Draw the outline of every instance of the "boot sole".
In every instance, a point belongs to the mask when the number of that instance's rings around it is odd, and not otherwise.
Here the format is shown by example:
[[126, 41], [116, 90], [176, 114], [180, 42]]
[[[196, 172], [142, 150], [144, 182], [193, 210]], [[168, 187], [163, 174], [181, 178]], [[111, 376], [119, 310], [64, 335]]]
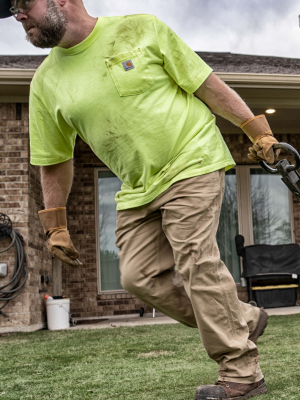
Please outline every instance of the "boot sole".
[[253, 397], [259, 395], [268, 393], [267, 387], [265, 382], [262, 384], [257, 388], [246, 394], [247, 395], [232, 398], [222, 397], [216, 397], [211, 395], [197, 396], [196, 394], [195, 400], [245, 400]]
[[226, 400], [243, 400], [248, 399], [261, 394], [265, 394], [269, 392], [268, 391], [267, 388], [266, 383], [264, 383], [257, 388], [245, 395], [240, 397], [229, 398]]

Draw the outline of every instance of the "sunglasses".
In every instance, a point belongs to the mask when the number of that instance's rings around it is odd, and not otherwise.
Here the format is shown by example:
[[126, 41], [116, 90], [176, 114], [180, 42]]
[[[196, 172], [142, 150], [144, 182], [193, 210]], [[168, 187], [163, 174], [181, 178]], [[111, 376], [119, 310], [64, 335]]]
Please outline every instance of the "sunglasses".
[[10, 9], [11, 14], [16, 18], [17, 18], [19, 12], [21, 12], [23, 14], [24, 14], [28, 13], [33, 6], [35, 4], [37, 0], [15, 0], [14, 4]]

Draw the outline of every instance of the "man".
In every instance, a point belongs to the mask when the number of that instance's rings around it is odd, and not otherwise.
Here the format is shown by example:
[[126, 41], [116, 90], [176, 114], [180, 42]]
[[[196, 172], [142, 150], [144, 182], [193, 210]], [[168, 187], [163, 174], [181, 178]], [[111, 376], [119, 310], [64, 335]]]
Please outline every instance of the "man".
[[215, 239], [224, 189], [224, 172], [235, 164], [217, 127], [211, 110], [241, 127], [253, 143], [249, 157], [253, 161], [264, 159], [270, 163], [274, 162], [273, 144], [277, 143], [264, 116], [255, 117], [238, 95], [212, 73], [211, 69], [170, 29], [155, 17], [149, 15], [103, 18], [94, 18], [88, 15], [81, 0], [12, 0], [1, 0], [0, 18], [8, 17], [12, 13], [23, 26], [31, 43], [40, 48], [53, 48], [50, 54], [37, 71], [31, 85], [30, 102], [30, 124], [31, 164], [40, 166], [45, 209], [39, 213], [47, 239], [47, 245], [52, 254], [73, 266], [81, 265], [68, 233], [66, 223], [66, 203], [72, 185], [74, 144], [77, 133], [88, 143], [94, 152], [124, 183], [116, 198], [118, 213], [116, 236], [119, 253], [122, 284], [124, 288], [152, 306], [184, 324], [198, 329], [209, 356], [219, 364], [219, 380], [213, 385], [204, 385], [197, 388], [195, 399], [244, 399], [268, 392], [258, 361], [258, 351], [255, 343], [267, 323], [267, 315], [258, 308], [239, 302], [234, 281], [221, 259]]

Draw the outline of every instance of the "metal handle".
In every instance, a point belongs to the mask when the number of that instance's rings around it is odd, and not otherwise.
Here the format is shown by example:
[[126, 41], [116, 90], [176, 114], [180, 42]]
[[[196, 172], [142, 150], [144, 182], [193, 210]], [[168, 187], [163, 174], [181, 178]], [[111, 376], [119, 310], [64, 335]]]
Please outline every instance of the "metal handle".
[[[291, 154], [292, 154], [295, 160], [295, 165], [291, 165], [286, 168], [286, 172], [288, 172], [296, 170], [300, 167], [300, 158], [299, 154], [294, 147], [286, 143], [278, 143], [273, 146], [274, 150], [278, 149], [282, 149], [286, 150]], [[277, 174], [280, 173], [278, 169], [270, 167], [265, 161], [260, 161], [259, 163], [262, 168], [269, 173], [273, 174]]]

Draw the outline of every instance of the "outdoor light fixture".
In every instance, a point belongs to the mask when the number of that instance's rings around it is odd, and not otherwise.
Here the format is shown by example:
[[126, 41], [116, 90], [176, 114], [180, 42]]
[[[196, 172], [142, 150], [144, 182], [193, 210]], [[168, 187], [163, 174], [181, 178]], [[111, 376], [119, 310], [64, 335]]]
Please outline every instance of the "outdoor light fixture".
[[267, 109], [265, 112], [268, 114], [273, 114], [277, 111], [274, 109]]

